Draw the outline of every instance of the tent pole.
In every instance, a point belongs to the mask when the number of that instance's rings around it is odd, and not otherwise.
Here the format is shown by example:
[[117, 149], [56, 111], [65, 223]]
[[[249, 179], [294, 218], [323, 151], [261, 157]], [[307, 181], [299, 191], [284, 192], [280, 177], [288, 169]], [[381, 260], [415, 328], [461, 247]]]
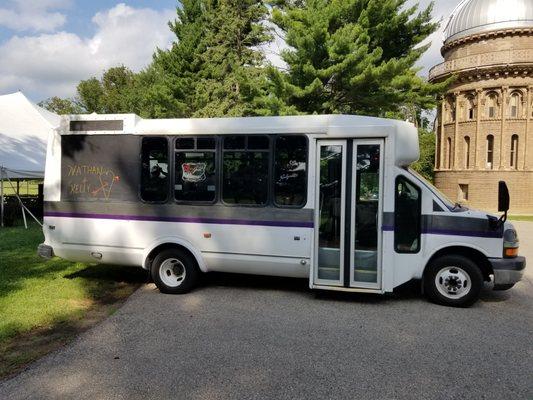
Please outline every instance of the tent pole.
[[27, 221], [25, 212], [25, 208], [22, 206], [21, 207], [23, 218], [25, 229], [28, 229]]
[[0, 165], [0, 227], [4, 227], [4, 167]]

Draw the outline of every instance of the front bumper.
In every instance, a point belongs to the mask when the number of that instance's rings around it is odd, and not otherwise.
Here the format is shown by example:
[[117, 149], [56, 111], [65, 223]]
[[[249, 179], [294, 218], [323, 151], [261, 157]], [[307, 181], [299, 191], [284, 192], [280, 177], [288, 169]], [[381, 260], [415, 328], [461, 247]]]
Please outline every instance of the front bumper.
[[39, 256], [44, 258], [47, 259], [51, 259], [54, 255], [53, 249], [51, 246], [43, 244], [40, 244], [38, 247], [37, 252]]
[[490, 264], [491, 263], [494, 274], [494, 285], [509, 285], [514, 284], [521, 280], [523, 276], [526, 265], [526, 261], [525, 257], [520, 256], [513, 258], [505, 258], [489, 259]]

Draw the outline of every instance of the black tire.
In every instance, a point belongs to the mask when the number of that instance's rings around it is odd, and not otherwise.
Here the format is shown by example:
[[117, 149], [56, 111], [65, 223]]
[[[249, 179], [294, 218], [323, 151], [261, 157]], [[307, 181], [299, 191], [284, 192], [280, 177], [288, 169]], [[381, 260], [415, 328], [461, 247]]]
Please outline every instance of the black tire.
[[498, 291], [505, 291], [510, 289], [514, 287], [515, 286], [514, 282], [513, 284], [506, 284], [494, 285], [493, 290]]
[[483, 285], [483, 276], [479, 267], [469, 258], [459, 255], [449, 255], [440, 257], [432, 261], [424, 273], [424, 291], [426, 295], [431, 301], [442, 305], [456, 307], [469, 307], [477, 301]]
[[[194, 258], [190, 253], [179, 249], [168, 249], [160, 252], [153, 261], [151, 267], [151, 277], [158, 288], [162, 293], [173, 294], [183, 294], [189, 292], [197, 283], [200, 275], [200, 271]], [[177, 285], [173, 285], [175, 279]], [[166, 277], [162, 278], [161, 274]], [[182, 276], [181, 280], [178, 278]]]

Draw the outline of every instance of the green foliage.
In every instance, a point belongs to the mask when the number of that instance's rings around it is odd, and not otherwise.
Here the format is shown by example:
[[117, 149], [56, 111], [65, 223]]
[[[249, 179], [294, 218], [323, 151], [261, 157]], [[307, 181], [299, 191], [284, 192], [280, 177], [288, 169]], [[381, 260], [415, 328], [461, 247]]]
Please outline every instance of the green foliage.
[[140, 85], [143, 89], [144, 94], [141, 101], [141, 115], [155, 118], [168, 117], [182, 117], [191, 116], [194, 111], [195, 88], [199, 79], [199, 72], [201, 68], [201, 56], [206, 49], [205, 36], [205, 28], [209, 14], [209, 2], [202, 0], [183, 0], [177, 8], [177, 19], [169, 23], [169, 27], [177, 38], [169, 50], [157, 49], [154, 55], [152, 64], [144, 71], [139, 74]]
[[256, 114], [257, 105], [256, 101], [261, 95], [266, 86], [266, 77], [262, 66], [264, 58], [263, 53], [257, 48], [270, 41], [271, 37], [262, 21], [266, 18], [267, 10], [262, 1], [252, 0], [221, 0], [211, 2], [214, 6], [206, 26], [205, 45], [205, 50], [201, 56], [200, 80], [196, 88], [196, 109], [193, 115], [205, 117], [222, 116], [243, 116]]
[[92, 113], [104, 113], [103, 100], [104, 94], [102, 86], [100, 81], [95, 77], [93, 77], [86, 80], [81, 81], [77, 87], [77, 92], [78, 96], [77, 103], [83, 108], [85, 112]]
[[39, 106], [47, 110], [55, 113], [60, 115], [77, 114], [82, 111], [80, 107], [73, 101], [69, 99], [64, 99], [54, 96], [49, 98], [38, 103]]
[[423, 176], [431, 182], [433, 182], [434, 176], [435, 152], [435, 135], [433, 132], [427, 131], [423, 129], [419, 129], [420, 157], [418, 161], [412, 165], [412, 168]]
[[120, 66], [107, 69], [100, 80], [95, 77], [82, 81], [78, 84], [77, 91], [78, 96], [76, 101], [81, 108], [89, 113], [124, 113], [135, 112], [137, 107], [139, 91], [137, 89], [137, 77], [131, 70], [124, 66]]
[[157, 50], [152, 64], [140, 74], [144, 94], [139, 107], [141, 115], [155, 117], [205, 117], [253, 115], [259, 112], [256, 100], [261, 97], [266, 86], [266, 77], [262, 68], [263, 56], [258, 47], [270, 40], [267, 29], [261, 22], [266, 18], [267, 10], [263, 2], [255, 0], [185, 0], [177, 10], [178, 18], [168, 25], [177, 37], [170, 50]]
[[419, 44], [437, 28], [437, 24], [431, 22], [432, 5], [417, 13], [417, 6], [405, 8], [406, 0], [313, 0], [281, 1], [277, 0], [273, 9], [273, 22], [282, 30], [289, 48], [281, 54], [287, 65], [287, 72], [273, 67], [269, 68], [272, 95], [266, 100], [274, 113], [286, 114], [295, 113], [337, 113], [360, 114], [384, 116], [388, 112], [397, 113], [402, 106], [414, 104], [423, 109], [435, 106], [435, 95], [444, 89], [445, 84], [431, 85], [417, 75], [418, 70], [413, 65], [428, 48]]

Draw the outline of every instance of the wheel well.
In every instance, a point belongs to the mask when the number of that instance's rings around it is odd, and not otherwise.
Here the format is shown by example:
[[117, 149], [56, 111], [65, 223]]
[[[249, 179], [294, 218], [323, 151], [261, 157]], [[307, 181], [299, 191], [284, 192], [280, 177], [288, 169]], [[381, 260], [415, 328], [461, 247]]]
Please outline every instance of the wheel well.
[[475, 249], [467, 247], [457, 246], [452, 246], [441, 249], [434, 254], [431, 258], [426, 265], [426, 269], [430, 265], [432, 261], [439, 257], [447, 255], [460, 255], [470, 259], [477, 265], [478, 265], [483, 275], [484, 281], [490, 281], [490, 274], [494, 274], [490, 263], [485, 255], [479, 251]]
[[193, 253], [187, 248], [185, 246], [174, 243], [163, 243], [151, 250], [146, 259], [145, 265], [146, 269], [150, 270], [153, 261], [157, 255], [162, 251], [170, 249], [178, 249], [187, 253], [193, 258], [195, 262], [197, 267], [199, 268], [198, 261]]

